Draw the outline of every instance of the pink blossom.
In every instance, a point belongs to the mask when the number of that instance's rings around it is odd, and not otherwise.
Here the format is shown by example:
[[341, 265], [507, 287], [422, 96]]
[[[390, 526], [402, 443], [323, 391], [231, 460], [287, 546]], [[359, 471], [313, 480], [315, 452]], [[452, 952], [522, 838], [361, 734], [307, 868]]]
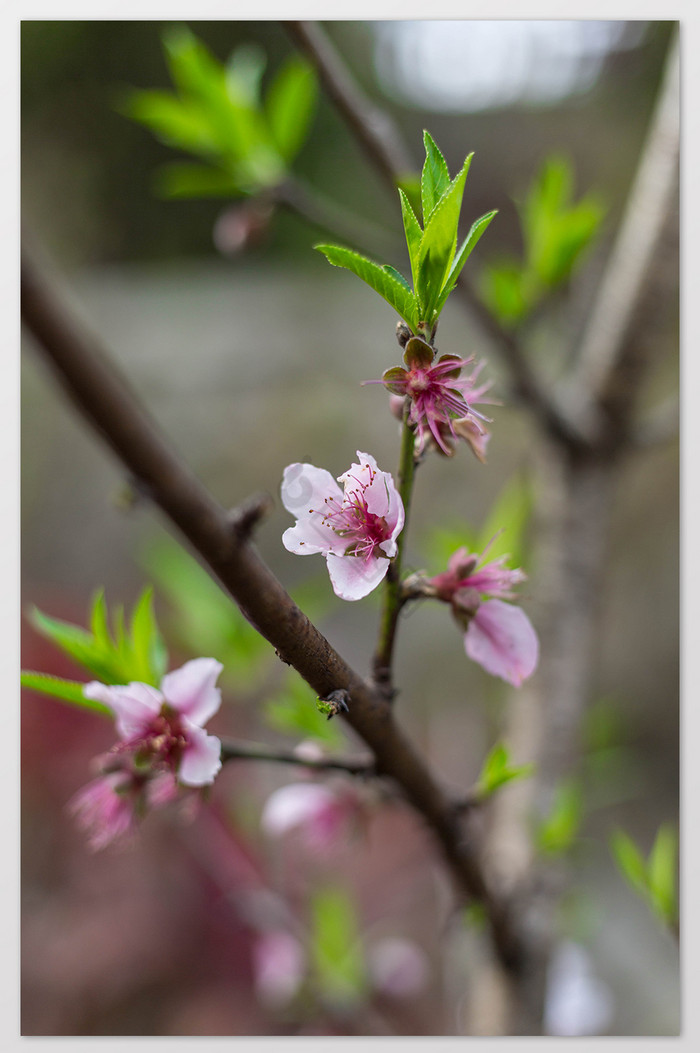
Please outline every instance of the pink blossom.
[[202, 727], [220, 706], [221, 694], [215, 682], [223, 666], [213, 658], [199, 658], [188, 662], [179, 669], [163, 676], [160, 690], [138, 681], [124, 686], [108, 686], [95, 681], [84, 686], [85, 697], [107, 704], [115, 715], [117, 730], [122, 740], [112, 752], [130, 754], [138, 765], [152, 771], [166, 771], [176, 775], [179, 781], [188, 786], [200, 786], [212, 783], [221, 766], [221, 744], [219, 739], [205, 732]]
[[89, 783], [74, 795], [68, 806], [80, 826], [88, 835], [90, 847], [96, 851], [105, 847], [113, 841], [124, 837], [133, 831], [136, 818], [136, 800], [138, 793], [128, 773], [119, 771], [100, 776]]
[[514, 686], [518, 686], [534, 672], [538, 662], [539, 646], [536, 633], [525, 613], [518, 607], [503, 601], [515, 598], [513, 587], [526, 579], [521, 569], [511, 569], [505, 566], [505, 556], [479, 566], [480, 557], [461, 548], [449, 559], [447, 571], [431, 579], [428, 584], [437, 598], [450, 603], [455, 617], [465, 628], [465, 649], [468, 656], [479, 664], [488, 672], [503, 679]]
[[403, 503], [390, 474], [381, 471], [372, 455], [357, 451], [358, 462], [337, 479], [344, 486], [342, 491], [329, 472], [307, 463], [292, 464], [285, 469], [281, 492], [284, 507], [297, 518], [296, 524], [284, 532], [283, 543], [288, 551], [301, 555], [320, 553], [325, 555], [333, 589], [339, 597], [348, 600], [359, 600], [373, 590], [385, 577], [390, 561], [397, 553], [396, 540], [404, 524]]
[[306, 958], [304, 950], [299, 940], [284, 930], [274, 930], [260, 934], [253, 947], [253, 968], [255, 989], [261, 1001], [272, 1008], [282, 1007], [292, 1000], [299, 991], [306, 974]]
[[324, 784], [306, 782], [286, 785], [273, 792], [265, 804], [261, 818], [261, 826], [264, 832], [273, 836], [282, 836], [291, 831], [297, 831], [302, 835], [308, 847], [315, 851], [326, 852], [332, 849], [349, 829], [359, 814], [360, 804], [356, 794], [349, 789], [343, 793], [335, 791]]
[[418, 429], [417, 453], [422, 452], [428, 440], [432, 439], [440, 451], [449, 456], [454, 452], [449, 440], [464, 438], [480, 460], [484, 459], [488, 432], [484, 424], [488, 419], [474, 409], [474, 404], [491, 401], [483, 398], [491, 383], [478, 385], [477, 380], [484, 363], [476, 366], [469, 375], [460, 376], [461, 370], [472, 363], [475, 359], [443, 354], [435, 363], [433, 347], [417, 337], [413, 337], [406, 342], [404, 357], [407, 368], [394, 367], [385, 372], [381, 382], [396, 396], [410, 397], [411, 403], [408, 421]]

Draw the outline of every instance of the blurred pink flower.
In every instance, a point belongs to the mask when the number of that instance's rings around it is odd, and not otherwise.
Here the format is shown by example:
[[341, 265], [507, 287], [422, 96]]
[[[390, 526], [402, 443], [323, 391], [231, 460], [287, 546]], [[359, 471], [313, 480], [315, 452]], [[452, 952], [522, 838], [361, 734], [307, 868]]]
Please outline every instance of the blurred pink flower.
[[454, 452], [448, 438], [466, 440], [479, 458], [483, 460], [488, 433], [483, 423], [489, 420], [473, 408], [474, 404], [491, 401], [483, 398], [491, 385], [476, 383], [484, 363], [477, 365], [469, 375], [460, 376], [461, 370], [473, 362], [473, 356], [465, 359], [450, 355], [443, 355], [434, 363], [434, 349], [419, 337], [412, 337], [406, 344], [404, 358], [407, 368], [393, 367], [385, 372], [381, 381], [394, 396], [411, 397], [409, 423], [417, 427], [417, 453], [421, 452], [431, 437], [439, 450], [449, 456]]
[[253, 949], [253, 968], [255, 989], [260, 1001], [273, 1008], [284, 1006], [294, 998], [301, 986], [306, 974], [306, 958], [304, 950], [299, 940], [284, 930], [275, 930], [262, 933], [255, 942]]
[[204, 732], [203, 725], [218, 709], [221, 701], [220, 690], [214, 686], [223, 665], [213, 659], [200, 657], [163, 677], [160, 691], [145, 683], [134, 682], [124, 686], [110, 686], [94, 681], [84, 685], [84, 696], [106, 704], [114, 714], [120, 741], [97, 762], [101, 774], [76, 794], [68, 805], [78, 823], [88, 834], [91, 847], [96, 850], [130, 834], [139, 819], [152, 809], [164, 806], [178, 795], [178, 782], [192, 788], [210, 784], [220, 769], [221, 740]]
[[321, 852], [330, 851], [350, 829], [354, 820], [359, 817], [361, 805], [355, 792], [350, 786], [343, 792], [333, 790], [324, 784], [305, 782], [286, 785], [273, 792], [265, 804], [261, 818], [261, 826], [266, 835], [281, 836], [293, 830], [300, 832], [309, 848]]
[[358, 600], [369, 594], [385, 577], [390, 560], [397, 552], [396, 540], [404, 524], [403, 503], [390, 474], [381, 471], [371, 455], [357, 451], [358, 462], [339, 478], [345, 489], [340, 488], [329, 472], [306, 463], [295, 463], [285, 469], [281, 492], [284, 507], [297, 518], [296, 524], [284, 532], [283, 543], [289, 552], [302, 555], [320, 553], [325, 556], [332, 585], [336, 595], [346, 600]]
[[451, 604], [453, 613], [458, 621], [465, 629], [465, 649], [468, 656], [479, 664], [488, 672], [503, 679], [514, 686], [519, 686], [536, 670], [539, 654], [538, 638], [532, 625], [522, 609], [502, 601], [514, 599], [513, 587], [526, 578], [521, 569], [511, 569], [505, 566], [505, 556], [479, 566], [480, 557], [461, 548], [451, 556], [447, 571], [427, 581], [436, 597]]
[[99, 701], [108, 706], [115, 715], [117, 730], [122, 740], [112, 751], [131, 754], [139, 766], [172, 772], [186, 786], [200, 786], [212, 783], [221, 766], [221, 744], [219, 739], [204, 732], [203, 726], [218, 709], [221, 701], [221, 692], [214, 685], [223, 666], [213, 658], [199, 658], [188, 662], [179, 669], [163, 676], [161, 690], [137, 681], [124, 686], [110, 686], [94, 681], [85, 685], [84, 693], [87, 698]]

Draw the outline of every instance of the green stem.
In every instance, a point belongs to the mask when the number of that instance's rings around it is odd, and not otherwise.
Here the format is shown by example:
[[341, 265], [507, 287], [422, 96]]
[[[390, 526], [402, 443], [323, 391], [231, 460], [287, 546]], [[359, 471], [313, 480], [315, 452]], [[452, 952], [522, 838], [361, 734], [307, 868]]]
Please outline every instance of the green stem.
[[380, 625], [378, 643], [373, 662], [373, 676], [376, 686], [390, 701], [393, 697], [394, 691], [392, 680], [392, 659], [397, 623], [403, 600], [401, 593], [401, 569], [404, 546], [407, 535], [408, 521], [414, 478], [415, 461], [414, 457], [415, 443], [415, 429], [407, 422], [410, 409], [410, 400], [406, 399], [404, 410], [403, 425], [398, 476], [399, 492], [403, 502], [405, 518], [403, 528], [397, 543], [397, 553], [390, 565], [386, 577], [384, 605]]

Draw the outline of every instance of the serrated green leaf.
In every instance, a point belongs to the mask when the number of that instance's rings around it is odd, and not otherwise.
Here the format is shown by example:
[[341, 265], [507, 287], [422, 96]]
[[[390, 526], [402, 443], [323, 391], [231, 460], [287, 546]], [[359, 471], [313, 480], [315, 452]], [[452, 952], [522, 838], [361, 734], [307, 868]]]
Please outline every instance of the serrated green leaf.
[[315, 245], [315, 249], [323, 253], [331, 264], [350, 270], [364, 281], [389, 303], [413, 330], [418, 322], [416, 300], [405, 278], [401, 282], [388, 270], [355, 252], [338, 246], [328, 245]]
[[248, 180], [221, 168], [184, 162], [176, 162], [161, 166], [154, 174], [154, 189], [159, 196], [169, 199], [220, 197], [228, 199], [238, 196], [242, 193]]
[[668, 922], [674, 922], [676, 915], [676, 864], [677, 838], [675, 832], [668, 824], [660, 826], [647, 863], [648, 889], [652, 905], [660, 918]]
[[493, 210], [475, 221], [456, 255], [438, 302], [436, 310], [440, 311], [454, 287], [467, 260], [474, 248], [496, 214], [498, 210]]
[[318, 92], [317, 79], [312, 66], [294, 55], [281, 66], [271, 84], [265, 99], [265, 109], [272, 140], [281, 155], [288, 163], [295, 158], [307, 137], [315, 106]]
[[444, 157], [429, 133], [425, 130], [423, 136], [426, 155], [421, 177], [421, 200], [424, 226], [426, 225], [433, 210], [447, 190], [450, 184], [449, 170]]
[[533, 510], [533, 501], [532, 488], [526, 476], [521, 473], [516, 473], [505, 483], [491, 508], [479, 534], [477, 545], [477, 552], [483, 552], [489, 544], [488, 559], [492, 560], [508, 554], [509, 562], [512, 567], [520, 567], [524, 561], [526, 532]]
[[433, 209], [426, 221], [419, 250], [416, 295], [421, 303], [425, 321], [430, 324], [455, 256], [460, 212], [465, 183], [473, 154], [469, 154], [460, 171]]
[[101, 646], [95, 644], [92, 634], [72, 624], [52, 618], [35, 608], [30, 613], [30, 621], [41, 634], [49, 639], [61, 650], [79, 664], [84, 666], [99, 679], [106, 683], [117, 683], [114, 674], [113, 664], [105, 654]]
[[423, 232], [412, 208], [408, 198], [403, 190], [399, 187], [399, 192], [402, 211], [402, 215], [408, 250], [413, 281], [415, 287], [417, 279], [419, 249]]
[[84, 683], [35, 672], [23, 671], [20, 679], [22, 687], [51, 696], [80, 707], [111, 716], [111, 712], [106, 706], [99, 702], [85, 697], [83, 693]]
[[311, 904], [311, 936], [310, 947], [315, 980], [323, 998], [334, 1005], [350, 1006], [364, 997], [367, 986], [367, 975], [363, 957], [357, 916], [347, 893], [340, 889], [326, 888], [314, 893]]

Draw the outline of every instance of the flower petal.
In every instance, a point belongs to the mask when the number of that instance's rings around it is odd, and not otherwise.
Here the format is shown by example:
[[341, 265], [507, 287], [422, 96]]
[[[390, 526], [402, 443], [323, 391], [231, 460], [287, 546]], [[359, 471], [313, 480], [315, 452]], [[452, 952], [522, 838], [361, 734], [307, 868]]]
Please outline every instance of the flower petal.
[[534, 629], [528, 618], [520, 608], [499, 600], [490, 600], [480, 605], [465, 634], [465, 647], [467, 655], [492, 675], [498, 676], [515, 686], [520, 686], [524, 680], [533, 673], [537, 665], [539, 650], [538, 639]]
[[83, 692], [86, 698], [99, 701], [108, 706], [114, 714], [118, 733], [122, 739], [128, 740], [141, 734], [154, 716], [159, 712], [163, 701], [162, 693], [149, 685], [133, 681], [130, 685], [110, 686], [94, 681], [85, 685]]
[[199, 658], [187, 662], [180, 668], [165, 675], [162, 680], [161, 687], [167, 703], [197, 726], [202, 727], [212, 715], [218, 711], [221, 701], [221, 691], [213, 685], [223, 669], [223, 664], [212, 658]]
[[313, 822], [322, 812], [333, 807], [336, 803], [336, 796], [323, 785], [315, 783], [295, 783], [284, 786], [273, 792], [266, 802], [261, 817], [261, 828], [269, 835], [281, 835], [300, 825]]
[[286, 509], [297, 518], [297, 523], [283, 534], [283, 543], [288, 551], [298, 554], [326, 553], [331, 549], [344, 551], [347, 543], [333, 531], [329, 525], [323, 522], [328, 500], [335, 500], [340, 508], [343, 495], [336, 481], [327, 470], [317, 468], [309, 463], [295, 463], [285, 468], [281, 491], [282, 500]]
[[359, 556], [340, 556], [330, 552], [327, 556], [327, 565], [333, 589], [336, 595], [343, 599], [351, 601], [358, 600], [366, 596], [378, 586], [385, 576], [389, 565], [389, 559], [384, 557], [373, 557], [368, 561]]
[[185, 724], [188, 743], [186, 747], [179, 767], [178, 776], [179, 781], [186, 785], [193, 786], [200, 786], [212, 783], [221, 767], [221, 741], [215, 736], [209, 735], [199, 727], [192, 724], [185, 717]]

